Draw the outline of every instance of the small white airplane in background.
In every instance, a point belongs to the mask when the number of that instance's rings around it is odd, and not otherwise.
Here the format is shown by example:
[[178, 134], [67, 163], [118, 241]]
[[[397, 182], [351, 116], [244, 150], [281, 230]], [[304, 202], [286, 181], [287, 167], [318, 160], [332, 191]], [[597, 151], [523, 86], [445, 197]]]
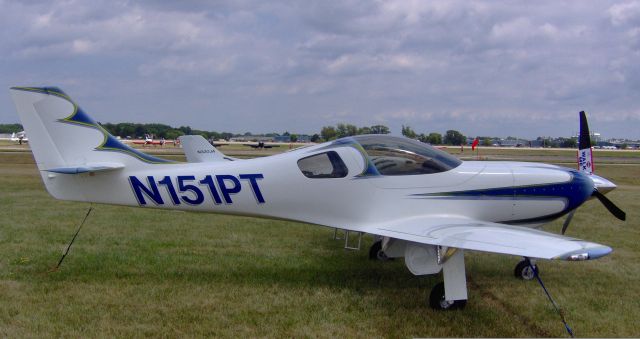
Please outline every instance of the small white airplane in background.
[[152, 134], [145, 134], [144, 139], [145, 140], [135, 140], [129, 141], [134, 144], [146, 146], [147, 145], [158, 145], [163, 146], [166, 144], [170, 143], [175, 145], [175, 140], [165, 140], [164, 138], [158, 139], [154, 139]]
[[[616, 187], [613, 183], [592, 173], [590, 145], [580, 147], [580, 171], [541, 163], [462, 161], [433, 147], [410, 139], [383, 135], [365, 135], [345, 138], [266, 157], [237, 161], [203, 144], [204, 153], [197, 153], [198, 147], [185, 147], [188, 163], [178, 163], [154, 157], [122, 144], [85, 113], [71, 98], [58, 88], [13, 87], [11, 93], [25, 130], [32, 136], [31, 147], [47, 191], [56, 199], [156, 208], [219, 213], [292, 220], [376, 236], [379, 240], [369, 249], [372, 256], [380, 258], [404, 257], [407, 268], [415, 275], [443, 273], [444, 281], [432, 288], [429, 303], [434, 309], [456, 309], [466, 305], [467, 293], [464, 257], [465, 250], [491, 252], [528, 258], [579, 261], [599, 258], [612, 252], [607, 246], [536, 230], [543, 224], [573, 212], [587, 200], [596, 197], [617, 217], [624, 220], [625, 214], [603, 195]], [[532, 278], [530, 266], [524, 260], [516, 267], [516, 274], [524, 278]], [[183, 146], [199, 139], [183, 138]], [[586, 128], [586, 118], [581, 113], [581, 121]]]
[[22, 131], [17, 133], [13, 132], [10, 138], [10, 141], [15, 142], [17, 142], [21, 144], [24, 142], [28, 142], [28, 137], [27, 139], [25, 131]]

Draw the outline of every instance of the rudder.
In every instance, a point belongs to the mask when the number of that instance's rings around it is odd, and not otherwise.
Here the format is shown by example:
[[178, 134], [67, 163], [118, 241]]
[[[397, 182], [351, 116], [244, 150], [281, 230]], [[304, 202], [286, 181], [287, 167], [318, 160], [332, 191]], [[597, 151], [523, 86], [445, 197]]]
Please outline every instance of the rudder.
[[[38, 168], [41, 172], [47, 190], [56, 198], [68, 200], [82, 200], [81, 194], [64, 185], [72, 185], [77, 178], [70, 174], [113, 170], [125, 167], [136, 168], [150, 164], [167, 163], [171, 161], [154, 157], [124, 145], [93, 120], [63, 91], [54, 87], [13, 87], [10, 91], [21, 121], [30, 140], [30, 146]], [[60, 180], [47, 180], [54, 177], [56, 173], [63, 174]]]

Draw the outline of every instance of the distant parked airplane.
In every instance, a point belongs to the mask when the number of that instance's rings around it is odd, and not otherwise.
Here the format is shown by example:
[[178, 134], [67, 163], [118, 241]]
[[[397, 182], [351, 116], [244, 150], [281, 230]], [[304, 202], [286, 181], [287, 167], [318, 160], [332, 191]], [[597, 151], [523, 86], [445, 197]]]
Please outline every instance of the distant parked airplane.
[[25, 131], [20, 132], [16, 133], [15, 132], [11, 134], [10, 140], [14, 142], [19, 142], [17, 143], [21, 144], [24, 142], [28, 142], [28, 137], [27, 139]]
[[144, 140], [133, 140], [132, 142], [133, 144], [144, 145], [158, 145], [162, 146], [166, 143], [170, 143], [175, 144], [175, 141], [171, 140], [168, 141], [163, 138], [159, 139], [153, 139], [153, 136], [149, 134], [145, 134], [145, 136]]
[[275, 147], [280, 147], [280, 145], [278, 145], [266, 144], [265, 142], [261, 141], [256, 144], [243, 144], [244, 146], [248, 146], [253, 148], [256, 149], [267, 149]]

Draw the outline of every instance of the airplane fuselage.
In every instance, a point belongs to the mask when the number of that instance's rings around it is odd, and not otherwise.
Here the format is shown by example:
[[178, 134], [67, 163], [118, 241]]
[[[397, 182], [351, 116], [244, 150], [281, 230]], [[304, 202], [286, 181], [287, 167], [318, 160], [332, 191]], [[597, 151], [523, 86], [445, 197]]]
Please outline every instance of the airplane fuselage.
[[[593, 190], [593, 183], [589, 176], [567, 168], [536, 163], [468, 161], [453, 169], [441, 173], [401, 176], [358, 176], [361, 170], [357, 161], [347, 162], [349, 173], [343, 178], [308, 179], [295, 164], [303, 155], [316, 153], [316, 146], [265, 158], [250, 160], [194, 164], [160, 164], [143, 170], [124, 173], [117, 171], [77, 176], [59, 175], [43, 172], [43, 179], [77, 187], [79, 195], [71, 199], [134, 206], [255, 216], [293, 220], [334, 227], [356, 230], [367, 225], [380, 224], [402, 217], [445, 215], [463, 216], [478, 220], [530, 226], [537, 226], [557, 218], [576, 208], [590, 197]], [[342, 152], [346, 159], [350, 154]]]

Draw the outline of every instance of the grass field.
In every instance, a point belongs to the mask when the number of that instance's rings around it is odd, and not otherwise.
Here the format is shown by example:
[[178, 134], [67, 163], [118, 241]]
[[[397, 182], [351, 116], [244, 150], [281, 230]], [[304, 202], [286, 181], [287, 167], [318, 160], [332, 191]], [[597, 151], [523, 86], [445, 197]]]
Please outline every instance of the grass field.
[[[0, 152], [0, 337], [101, 337], [110, 336], [189, 337], [201, 336], [256, 337], [420, 337], [477, 336], [486, 337], [565, 336], [564, 328], [537, 283], [516, 280], [511, 271], [520, 258], [468, 252], [466, 257], [470, 299], [465, 311], [436, 312], [426, 307], [428, 293], [441, 277], [413, 277], [401, 260], [381, 263], [367, 260], [367, 251], [345, 251], [340, 241], [332, 240], [333, 230], [297, 223], [250, 218], [96, 205], [60, 271], [49, 273], [90, 205], [53, 200], [45, 191], [29, 152]], [[618, 183], [620, 187], [608, 196], [627, 212], [628, 220], [625, 224], [614, 219], [597, 201], [590, 201], [578, 211], [567, 234], [612, 246], [615, 253], [600, 260], [576, 263], [540, 261], [541, 275], [557, 302], [566, 310], [567, 319], [578, 337], [640, 337], [637, 321], [640, 312], [640, 230], [638, 226], [640, 186], [638, 152], [620, 156], [621, 162], [630, 157], [634, 163], [619, 166], [613, 161], [598, 166], [598, 173]], [[544, 150], [542, 154], [511, 153], [507, 156], [526, 159], [537, 156], [551, 156]], [[548, 231], [559, 232], [561, 220], [546, 226]], [[372, 243], [368, 238], [363, 248]]]

